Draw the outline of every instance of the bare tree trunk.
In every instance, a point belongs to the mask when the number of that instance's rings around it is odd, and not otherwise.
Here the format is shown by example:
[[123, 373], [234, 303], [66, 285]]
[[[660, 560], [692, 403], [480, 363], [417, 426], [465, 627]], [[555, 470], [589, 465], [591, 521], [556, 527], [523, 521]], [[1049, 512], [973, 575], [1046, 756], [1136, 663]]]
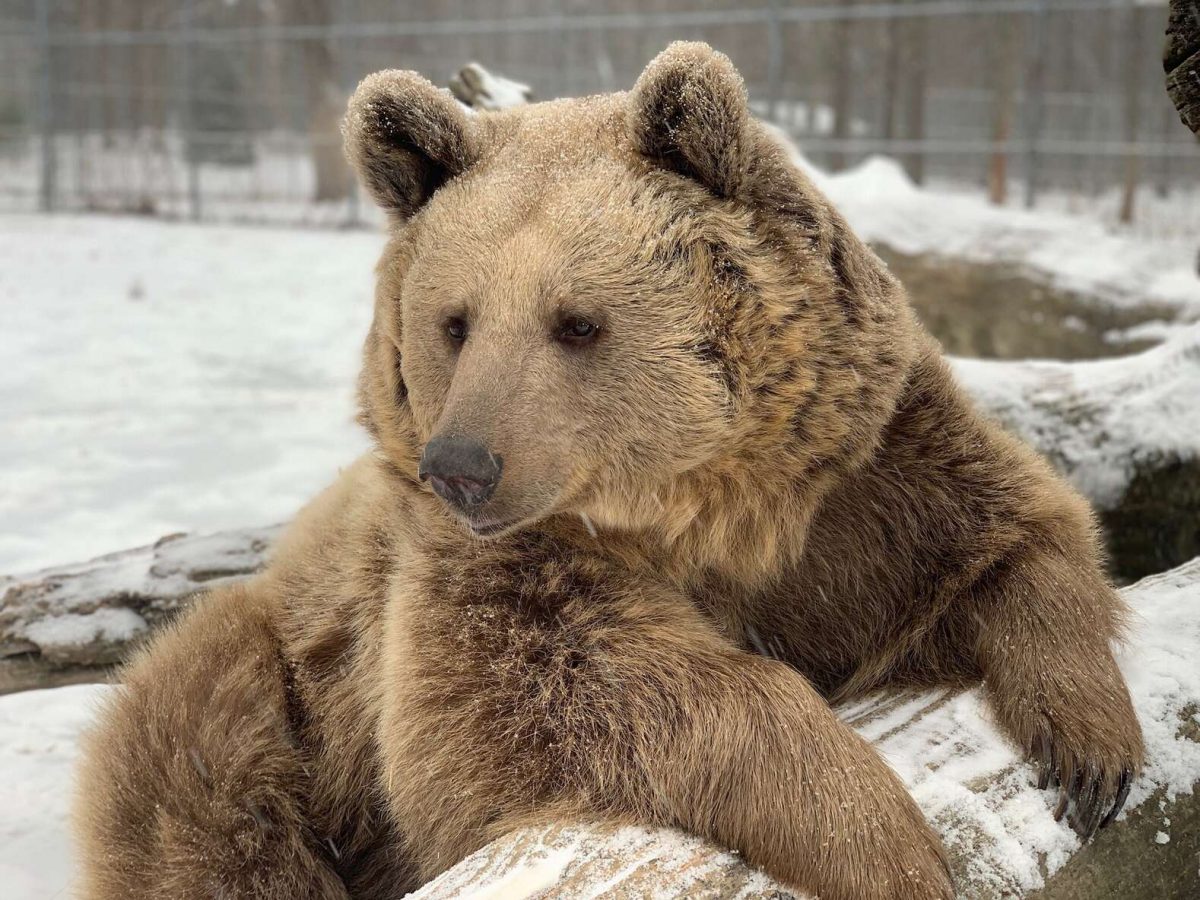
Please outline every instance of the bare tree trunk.
[[[831, 134], [834, 144], [829, 158], [831, 171], [846, 169], [847, 155], [846, 143], [851, 136], [851, 115], [853, 66], [851, 36], [851, 21], [847, 16], [836, 20], [833, 32], [832, 47], [833, 51], [831, 105], [833, 117]], [[841, 0], [840, 6], [847, 12], [854, 5], [854, 0]]]
[[[993, 110], [991, 139], [996, 144], [1006, 144], [1012, 136], [1012, 126], [1015, 113], [1015, 90], [1020, 60], [1020, 23], [1016, 16], [1008, 15], [1003, 18], [997, 31], [992, 68], [996, 79], [993, 85]], [[1004, 205], [1007, 199], [1008, 175], [1008, 147], [997, 147], [992, 151], [988, 171], [988, 193], [990, 202], [996, 205]]]
[[[1123, 90], [1124, 140], [1132, 145], [1138, 140], [1140, 123], [1139, 94], [1142, 54], [1141, 18], [1138, 7], [1132, 2], [1126, 13], [1125, 50], [1123, 57]], [[1141, 166], [1138, 151], [1131, 145], [1125, 155], [1122, 195], [1119, 217], [1121, 224], [1131, 224], [1135, 217], [1136, 196]]]
[[[335, 57], [329, 40], [325, 38], [309, 38], [300, 43], [304, 70], [304, 86], [307, 93], [307, 121], [315, 179], [313, 199], [317, 201], [339, 200], [347, 197], [351, 183], [351, 174], [342, 154], [339, 127], [345, 99], [338, 81]], [[332, 23], [330, 0], [293, 0], [283, 6], [289, 13], [292, 24], [322, 27]]]
[[[928, 59], [927, 46], [928, 21], [925, 16], [913, 16], [906, 24], [906, 45], [905, 52], [908, 81], [906, 88], [906, 138], [913, 142], [925, 141], [925, 109]], [[915, 184], [923, 184], [925, 177], [925, 153], [923, 149], [914, 149], [906, 157], [906, 170]]]
[[885, 46], [884, 67], [882, 90], [882, 112], [880, 128], [881, 137], [886, 141], [894, 141], [897, 136], [897, 106], [898, 88], [901, 76], [901, 31], [899, 19], [891, 17], [884, 25]]

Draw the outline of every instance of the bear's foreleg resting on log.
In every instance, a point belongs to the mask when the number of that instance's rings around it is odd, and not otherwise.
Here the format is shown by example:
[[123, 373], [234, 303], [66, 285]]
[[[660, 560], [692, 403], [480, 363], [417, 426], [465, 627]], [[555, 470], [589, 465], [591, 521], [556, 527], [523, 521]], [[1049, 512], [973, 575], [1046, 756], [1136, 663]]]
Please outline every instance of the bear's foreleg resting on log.
[[333, 868], [331, 851], [311, 832], [301, 796], [308, 779], [305, 760], [290, 731], [284, 668], [260, 598], [253, 584], [221, 590], [198, 602], [182, 623], [170, 627], [124, 673], [124, 682], [87, 741], [77, 822], [84, 866], [82, 894], [90, 898], [236, 897], [345, 898], [348, 893]]
[[715, 635], [705, 641], [693, 640], [665, 649], [666, 636], [647, 637], [645, 645], [626, 651], [639, 660], [659, 653], [662, 668], [648, 681], [641, 672], [643, 663], [633, 662], [628, 672], [630, 719], [641, 724], [635, 745], [643, 749], [641, 766], [652, 795], [661, 805], [654, 816], [639, 819], [675, 825], [741, 851], [749, 863], [822, 898], [933, 898], [953, 895], [941, 845], [899, 778], [868, 743], [837, 718], [822, 696], [792, 667], [727, 646]]
[[424, 878], [428, 879], [512, 828], [552, 821], [602, 821], [679, 827], [741, 852], [750, 864], [789, 884], [827, 900], [951, 897], [952, 890], [940, 843], [898, 777], [872, 748], [845, 724], [798, 671], [735, 647], [689, 602], [670, 588], [613, 570], [527, 556], [445, 576], [419, 573], [422, 563], [405, 564], [407, 602], [395, 604], [386, 641], [396, 666], [384, 678], [395, 693], [385, 701], [380, 737], [393, 812]]
[[975, 585], [972, 599], [979, 623], [977, 654], [986, 690], [999, 722], [1039, 766], [1039, 786], [1057, 785], [1061, 789], [1055, 814], [1060, 817], [1070, 808], [1070, 824], [1086, 839], [1118, 813], [1144, 758], [1142, 736], [1127, 688], [1113, 657], [1110, 643], [1121, 635], [1123, 611], [1121, 600], [1097, 567], [1047, 548], [1014, 554]]

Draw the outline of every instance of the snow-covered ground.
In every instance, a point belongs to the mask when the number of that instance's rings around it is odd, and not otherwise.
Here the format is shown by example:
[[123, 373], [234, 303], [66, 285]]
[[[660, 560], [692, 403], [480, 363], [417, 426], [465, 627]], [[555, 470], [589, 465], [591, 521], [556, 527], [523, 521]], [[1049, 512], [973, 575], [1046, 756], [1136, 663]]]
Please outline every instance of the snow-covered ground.
[[0, 895], [10, 900], [46, 900], [69, 896], [69, 882], [75, 866], [68, 828], [68, 815], [80, 733], [92, 719], [98, 703], [108, 688], [100, 685], [81, 685], [41, 691], [32, 691], [0, 697], [0, 889]]
[[1200, 281], [1197, 277], [1198, 232], [1142, 237], [1105, 225], [1101, 217], [1046, 210], [991, 206], [977, 191], [923, 190], [913, 185], [895, 160], [875, 156], [854, 169], [831, 176], [809, 168], [816, 181], [865, 240], [885, 243], [902, 253], [930, 253], [979, 261], [1007, 261], [1023, 264], [1031, 270], [1052, 276], [1059, 286], [1096, 296], [1114, 304], [1134, 306], [1152, 301], [1180, 308], [1191, 318], [1200, 318]]
[[366, 439], [352, 423], [358, 352], [369, 322], [373, 265], [383, 243], [380, 234], [201, 227], [123, 218], [0, 216], [0, 422], [0, 573], [20, 571], [143, 544], [170, 532], [217, 529], [285, 520], [362, 450]]
[[[201, 226], [129, 218], [0, 216], [0, 419], [4, 422], [0, 453], [0, 574], [25, 571], [143, 544], [175, 530], [206, 531], [284, 520], [365, 446], [365, 438], [351, 422], [358, 350], [369, 319], [372, 267], [383, 242], [379, 233]], [[1178, 307], [1182, 319], [1200, 318], [1200, 283], [1193, 268], [1199, 235], [1151, 240], [1108, 230], [1091, 219], [1065, 214], [993, 208], [977, 197], [914, 188], [894, 163], [877, 158], [848, 173], [817, 179], [862, 235], [908, 252], [929, 252], [1022, 263], [1077, 289], [1125, 304], [1152, 300]]]

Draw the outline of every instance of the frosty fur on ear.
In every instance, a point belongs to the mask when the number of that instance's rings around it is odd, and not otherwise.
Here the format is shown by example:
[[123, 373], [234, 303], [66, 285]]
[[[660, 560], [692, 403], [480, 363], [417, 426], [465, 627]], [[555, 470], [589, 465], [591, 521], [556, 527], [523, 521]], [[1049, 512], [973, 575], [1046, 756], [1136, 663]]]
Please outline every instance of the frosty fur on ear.
[[465, 171], [479, 156], [469, 115], [453, 96], [412, 71], [388, 70], [372, 74], [362, 81], [351, 98], [342, 128], [346, 154], [358, 177], [378, 205], [401, 222], [415, 214], [445, 182]]
[[720, 197], [732, 197], [738, 192], [747, 168], [750, 119], [744, 81], [727, 56], [700, 42], [674, 42], [648, 64], [629, 96], [629, 134], [637, 150], [664, 167], [699, 181]]

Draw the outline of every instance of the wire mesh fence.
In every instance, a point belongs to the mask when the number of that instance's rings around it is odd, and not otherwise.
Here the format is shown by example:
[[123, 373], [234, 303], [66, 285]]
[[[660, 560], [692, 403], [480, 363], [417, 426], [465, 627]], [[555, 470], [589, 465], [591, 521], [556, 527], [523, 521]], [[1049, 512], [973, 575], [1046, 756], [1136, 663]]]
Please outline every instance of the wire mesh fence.
[[385, 67], [415, 68], [439, 84], [470, 59], [531, 86], [537, 98], [587, 94], [630, 86], [645, 62], [672, 39], [700, 38], [729, 53], [745, 76], [755, 110], [787, 132], [818, 165], [837, 171], [878, 153], [896, 157], [914, 181], [952, 183], [1004, 203], [1108, 203], [1114, 219], [1145, 226], [1159, 208], [1170, 210], [1167, 227], [1200, 230], [1200, 150], [1165, 98], [1160, 58], [1166, 4], [1134, 0], [836, 0], [749, 5], [723, 0], [498, 0], [494, 2], [337, 0], [0, 0], [0, 209], [128, 212], [199, 219], [335, 225], [356, 222], [366, 214], [341, 155], [338, 123], [345, 98], [364, 74]]

